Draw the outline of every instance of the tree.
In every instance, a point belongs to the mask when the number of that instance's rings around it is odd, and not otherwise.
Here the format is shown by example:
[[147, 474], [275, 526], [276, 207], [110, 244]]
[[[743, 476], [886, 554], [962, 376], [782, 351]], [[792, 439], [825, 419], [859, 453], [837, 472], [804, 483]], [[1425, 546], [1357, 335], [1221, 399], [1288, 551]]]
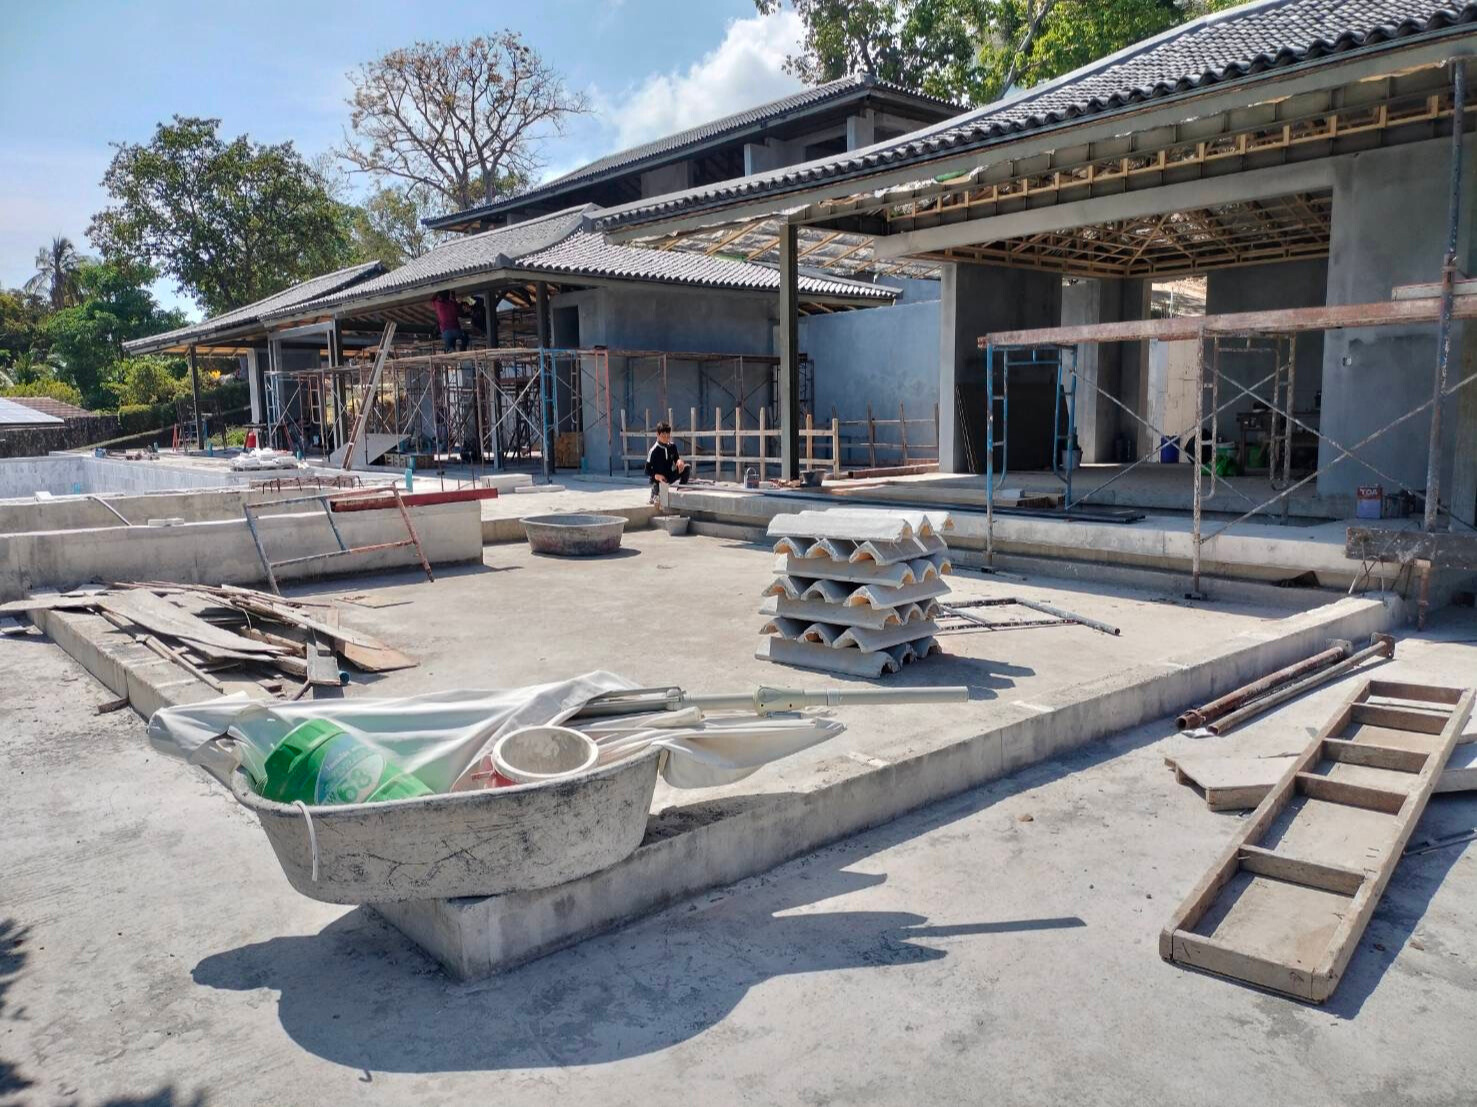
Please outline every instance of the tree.
[[[801, 52], [787, 60], [786, 68], [808, 82], [818, 83], [856, 72], [866, 72], [916, 90], [972, 104], [988, 104], [1017, 86], [1027, 87], [1065, 73], [1205, 13], [1237, 5], [1239, 0], [902, 0], [790, 0], [807, 29]], [[760, 12], [778, 11], [784, 0], [754, 0]]]
[[[806, 29], [801, 52], [786, 59], [785, 69], [809, 84], [819, 84], [851, 74], [866, 73], [895, 84], [956, 102], [978, 102], [979, 75], [976, 53], [991, 24], [992, 0], [791, 0]], [[781, 9], [784, 0], [754, 0], [759, 13], [769, 14]]]
[[180, 360], [156, 356], [124, 358], [118, 364], [116, 372], [118, 402], [123, 405], [151, 405], [175, 399], [189, 388], [181, 378], [184, 366]]
[[417, 43], [365, 64], [348, 75], [354, 87], [349, 133], [337, 153], [359, 171], [418, 187], [454, 211], [493, 201], [530, 178], [540, 165], [536, 141], [549, 131], [559, 134], [570, 117], [590, 110], [585, 94], [567, 91], [561, 77], [515, 32], [505, 31], [491, 36], [447, 43]]
[[39, 249], [35, 258], [36, 274], [23, 286], [26, 292], [47, 298], [53, 310], [59, 310], [76, 302], [78, 289], [77, 284], [78, 271], [86, 259], [79, 254], [71, 240], [65, 236], [55, 236], [49, 245]]
[[148, 144], [115, 144], [115, 154], [102, 182], [115, 204], [94, 216], [87, 235], [109, 260], [146, 264], [171, 277], [211, 315], [258, 300], [299, 281], [343, 266], [349, 254], [348, 230], [340, 206], [329, 196], [319, 176], [289, 142], [276, 145], [255, 144], [245, 134], [227, 142], [218, 135], [220, 120], [175, 116], [172, 123], [160, 124]]
[[426, 253], [433, 244], [433, 237], [420, 222], [428, 208], [418, 189], [381, 188], [368, 197], [363, 203], [351, 209], [352, 252], [356, 261], [364, 262], [378, 260], [391, 269]]
[[147, 286], [156, 278], [154, 272], [145, 266], [128, 263], [85, 264], [79, 272], [80, 303], [51, 315], [43, 326], [58, 366], [57, 377], [77, 388], [91, 407], [113, 406], [122, 343], [184, 325], [184, 316], [177, 311], [163, 310], [155, 302]]
[[39, 295], [23, 290], [0, 290], [0, 359], [14, 362], [22, 356], [34, 352], [44, 353], [44, 342], [42, 324], [47, 313], [46, 303]]

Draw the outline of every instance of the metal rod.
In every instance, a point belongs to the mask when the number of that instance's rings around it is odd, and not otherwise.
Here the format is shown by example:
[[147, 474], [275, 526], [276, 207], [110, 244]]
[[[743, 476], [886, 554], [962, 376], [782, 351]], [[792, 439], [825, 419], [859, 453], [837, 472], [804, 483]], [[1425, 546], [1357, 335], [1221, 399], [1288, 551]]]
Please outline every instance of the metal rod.
[[1465, 88], [1465, 60], [1459, 58], [1453, 64], [1453, 98], [1452, 161], [1446, 251], [1443, 259], [1441, 279], [1441, 297], [1431, 419], [1423, 527], [1428, 533], [1436, 529], [1440, 489], [1441, 441], [1441, 402], [1445, 393], [1450, 347], [1454, 292], [1460, 220]]
[[1341, 643], [1244, 685], [1200, 707], [1186, 711], [1177, 718], [1176, 725], [1181, 730], [1194, 729], [1233, 711], [1250, 701], [1280, 685], [1347, 658], [1353, 650], [1350, 643]]
[[1016, 598], [1015, 602], [1021, 606], [1099, 631], [1112, 636], [1120, 636], [1119, 628], [1054, 606], [1022, 598]]
[[[994, 346], [986, 347], [985, 364], [985, 374], [987, 401], [986, 424], [987, 525], [986, 542], [986, 561], [988, 566], [994, 566], [994, 498], [995, 494], [994, 463]], [[967, 422], [956, 417], [956, 422], [967, 427]]]
[[99, 495], [95, 494], [88, 494], [85, 498], [96, 502], [117, 517], [126, 526], [132, 526], [131, 522], [120, 512]]
[[1293, 698], [1312, 688], [1344, 675], [1371, 658], [1378, 657], [1388, 659], [1394, 657], [1394, 639], [1386, 635], [1374, 635], [1376, 641], [1368, 647], [1353, 654], [1344, 660], [1297, 681], [1282, 686], [1209, 724], [1206, 729], [1216, 735], [1227, 733], [1233, 728], [1281, 703]]

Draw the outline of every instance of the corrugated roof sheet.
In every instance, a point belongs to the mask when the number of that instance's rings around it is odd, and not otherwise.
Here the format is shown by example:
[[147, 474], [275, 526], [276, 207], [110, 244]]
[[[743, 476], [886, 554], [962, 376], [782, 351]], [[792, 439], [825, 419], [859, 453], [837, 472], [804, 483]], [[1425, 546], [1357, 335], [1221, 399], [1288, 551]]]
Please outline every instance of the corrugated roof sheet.
[[0, 397], [0, 427], [47, 426], [62, 426], [64, 421], [60, 418], [46, 414], [24, 405], [11, 398]]
[[604, 228], [646, 222], [711, 206], [807, 188], [829, 181], [868, 174], [892, 166], [932, 160], [1075, 118], [1117, 110], [1146, 101], [1237, 79], [1275, 68], [1477, 20], [1477, 2], [1437, 2], [1433, 0], [1266, 0], [1193, 21], [1010, 99], [997, 101], [960, 117], [860, 151], [611, 209], [600, 221]]
[[351, 266], [301, 282], [253, 303], [175, 330], [124, 343], [124, 351], [132, 353], [164, 348], [182, 343], [196, 342], [242, 326], [253, 324], [270, 315], [344, 288], [370, 275], [384, 270], [383, 264], [376, 261]]
[[875, 92], [911, 99], [922, 105], [956, 114], [964, 110], [961, 106], [865, 75], [850, 75], [606, 156], [515, 196], [426, 222], [429, 227], [443, 227], [495, 214], [618, 172], [628, 172], [668, 160], [680, 152], [798, 112], [823, 108], [835, 102]]
[[[602, 209], [589, 204], [518, 224], [451, 240], [399, 268], [336, 293], [277, 313], [278, 318], [337, 307], [370, 298], [424, 287], [427, 291], [466, 276], [503, 269], [546, 274], [551, 278], [625, 279], [677, 284], [716, 289], [747, 290], [778, 289], [778, 271], [770, 267], [724, 258], [615, 245], [590, 230], [590, 221]], [[896, 296], [896, 289], [839, 278], [802, 273], [799, 284], [802, 296], [884, 301]]]

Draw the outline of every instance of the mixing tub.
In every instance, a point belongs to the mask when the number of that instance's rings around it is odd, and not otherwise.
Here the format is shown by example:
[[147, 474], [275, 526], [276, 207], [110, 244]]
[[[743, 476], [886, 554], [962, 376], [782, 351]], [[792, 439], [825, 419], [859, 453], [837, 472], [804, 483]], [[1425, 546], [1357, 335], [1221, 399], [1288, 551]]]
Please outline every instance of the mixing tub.
[[[571, 779], [383, 802], [307, 807], [272, 802], [255, 793], [245, 772], [238, 768], [230, 779], [235, 798], [259, 818], [290, 884], [302, 894], [324, 902], [356, 904], [493, 895], [556, 886], [611, 866], [633, 852], [644, 836], [659, 766], [660, 750], [649, 748], [644, 753]], [[316, 844], [317, 880], [313, 877]]]
[[531, 549], [535, 553], [577, 557], [615, 553], [620, 547], [622, 534], [626, 521], [625, 517], [590, 513], [569, 513], [529, 517], [521, 520]]

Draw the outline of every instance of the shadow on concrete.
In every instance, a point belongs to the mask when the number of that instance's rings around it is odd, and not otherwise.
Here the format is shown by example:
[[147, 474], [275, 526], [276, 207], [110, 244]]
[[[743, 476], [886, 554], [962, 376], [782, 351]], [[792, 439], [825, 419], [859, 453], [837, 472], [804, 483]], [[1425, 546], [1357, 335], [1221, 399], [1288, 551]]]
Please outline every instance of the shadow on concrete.
[[[1474, 844], [1467, 842], [1401, 858], [1334, 995], [1322, 1008], [1341, 1019], [1353, 1019], [1400, 954], [1408, 958], [1412, 971], [1421, 971], [1423, 959], [1445, 956], [1445, 951], [1428, 946], [1423, 950], [1408, 946], [1431, 901], [1451, 869]], [[1411, 838], [1411, 845], [1466, 831], [1477, 825], [1477, 799], [1458, 795], [1433, 796]]]
[[612, 553], [593, 555], [569, 555], [534, 552], [530, 556], [543, 560], [574, 563], [585, 562], [598, 563], [631, 558], [641, 556], [642, 550], [632, 547], [623, 546]]
[[[2, 918], [0, 922], [0, 1018], [18, 1021], [25, 1019], [25, 1009], [9, 1011], [6, 996], [10, 987], [21, 973], [28, 955], [27, 951], [23, 948], [29, 936], [29, 928], [21, 926], [14, 918]], [[0, 1055], [0, 1098], [16, 1095], [32, 1087], [34, 1082], [22, 1074], [17, 1064]]]
[[[700, 896], [485, 981], [454, 985], [400, 934], [363, 909], [351, 911], [315, 935], [276, 938], [207, 956], [192, 971], [197, 984], [230, 991], [279, 991], [278, 1019], [298, 1046], [338, 1064], [369, 1071], [422, 1072], [496, 1070], [594, 1064], [649, 1054], [689, 1039], [721, 1023], [752, 988], [778, 976], [939, 961], [948, 952], [923, 943], [949, 939], [982, 940], [1012, 932], [1046, 934], [1090, 925], [1078, 916], [986, 920], [930, 925], [928, 917], [910, 912], [808, 909], [811, 904], [881, 886], [888, 877], [849, 869], [862, 859], [984, 811], [1006, 796], [1032, 789], [1157, 741], [1173, 726], [1170, 720], [1091, 745], [937, 803], [791, 861], [772, 872]], [[761, 794], [714, 800], [710, 814], [720, 816], [775, 797]]]

